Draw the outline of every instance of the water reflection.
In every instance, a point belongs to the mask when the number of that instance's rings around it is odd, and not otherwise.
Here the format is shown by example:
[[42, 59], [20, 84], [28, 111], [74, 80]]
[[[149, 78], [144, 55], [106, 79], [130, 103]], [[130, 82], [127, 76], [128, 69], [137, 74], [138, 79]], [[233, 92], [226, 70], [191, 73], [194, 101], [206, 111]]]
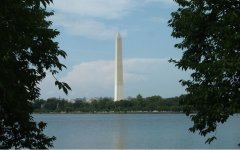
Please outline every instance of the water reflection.
[[125, 144], [125, 142], [124, 135], [126, 131], [125, 124], [124, 120], [123, 115], [118, 115], [116, 121], [115, 119], [115, 124], [116, 130], [114, 131], [116, 131], [114, 136], [115, 138], [115, 142], [114, 142], [116, 147], [114, 148], [119, 149], [124, 149], [125, 147], [126, 142]]
[[60, 115], [54, 114], [48, 114], [46, 115], [34, 115], [36, 121], [43, 120], [48, 123], [48, 127], [46, 128], [45, 133], [50, 136], [53, 135], [57, 137], [57, 139], [54, 144], [54, 148], [61, 149], [135, 149], [172, 149], [176, 148], [181, 149], [197, 149], [215, 148], [228, 149], [233, 148], [237, 149], [238, 147], [240, 136], [240, 132], [239, 128], [240, 120], [239, 116], [232, 116], [225, 125], [220, 125], [217, 131], [217, 136], [218, 140], [209, 145], [204, 145], [205, 138], [187, 132], [187, 128], [191, 126], [189, 118], [182, 114], [155, 114], [157, 115], [149, 114], [107, 114], [103, 115], [97, 114], [86, 114], [78, 115], [64, 114]]

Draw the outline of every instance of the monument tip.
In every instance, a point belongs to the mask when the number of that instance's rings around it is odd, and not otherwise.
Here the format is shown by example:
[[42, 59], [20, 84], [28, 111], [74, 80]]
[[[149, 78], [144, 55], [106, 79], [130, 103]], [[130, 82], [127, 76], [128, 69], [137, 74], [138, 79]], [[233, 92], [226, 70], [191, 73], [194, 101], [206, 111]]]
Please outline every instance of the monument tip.
[[117, 32], [117, 33], [116, 37], [119, 38], [121, 38], [120, 32]]

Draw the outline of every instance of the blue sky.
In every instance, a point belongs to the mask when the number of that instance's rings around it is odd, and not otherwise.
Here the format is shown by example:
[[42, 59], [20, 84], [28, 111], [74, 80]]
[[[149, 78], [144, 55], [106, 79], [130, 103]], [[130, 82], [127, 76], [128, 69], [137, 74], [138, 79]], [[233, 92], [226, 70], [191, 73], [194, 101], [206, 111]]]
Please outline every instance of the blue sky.
[[68, 82], [72, 89], [67, 97], [54, 86], [54, 79], [49, 74], [40, 85], [42, 98], [57, 97], [61, 97], [70, 99], [81, 97], [113, 97], [114, 85], [114, 46], [115, 36], [117, 32], [121, 32], [123, 43], [124, 87], [124, 97], [140, 95], [146, 96], [159, 95], [163, 97], [169, 97], [178, 96], [186, 92], [184, 88], [177, 82], [181, 79], [189, 79], [189, 72], [185, 72], [177, 69], [173, 64], [169, 64], [168, 61], [171, 58], [179, 59], [182, 54], [181, 50], [174, 48], [174, 44], [180, 41], [171, 37], [172, 28], [168, 27], [167, 21], [171, 18], [171, 12], [177, 10], [177, 5], [171, 0], [55, 0], [53, 5], [48, 8], [55, 11], [55, 15], [49, 18], [53, 23], [53, 27], [60, 31], [60, 35], [55, 39], [59, 44], [60, 48], [66, 51], [68, 55], [67, 59], [61, 61], [68, 67], [57, 76], [60, 80]]

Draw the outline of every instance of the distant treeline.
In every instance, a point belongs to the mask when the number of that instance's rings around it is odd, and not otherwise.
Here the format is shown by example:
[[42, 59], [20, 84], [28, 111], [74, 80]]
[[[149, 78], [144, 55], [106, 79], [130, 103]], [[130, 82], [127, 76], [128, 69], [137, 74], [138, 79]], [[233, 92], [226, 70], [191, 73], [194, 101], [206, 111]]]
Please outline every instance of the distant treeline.
[[113, 99], [108, 97], [91, 99], [92, 100], [87, 100], [84, 98], [80, 98], [69, 101], [69, 100], [57, 98], [50, 98], [46, 100], [41, 99], [37, 100], [33, 103], [34, 112], [39, 113], [52, 113], [50, 112], [57, 113], [95, 113], [114, 112], [118, 113], [123, 112], [181, 112], [182, 108], [179, 104], [180, 99], [184, 96], [169, 98], [165, 98], [165, 99], [160, 96], [153, 96], [144, 98], [140, 95], [138, 95], [134, 98], [129, 98], [125, 100], [117, 101], [113, 101]]

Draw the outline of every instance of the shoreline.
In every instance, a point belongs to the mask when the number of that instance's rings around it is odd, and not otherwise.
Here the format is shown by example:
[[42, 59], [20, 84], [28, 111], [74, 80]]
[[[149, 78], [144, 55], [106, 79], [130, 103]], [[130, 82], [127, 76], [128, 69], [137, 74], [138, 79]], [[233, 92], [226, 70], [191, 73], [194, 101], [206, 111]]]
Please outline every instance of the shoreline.
[[65, 112], [34, 112], [31, 114], [184, 114], [183, 112], [167, 111], [156, 111], [150, 112], [140, 111], [136, 111], [116, 112], [111, 111], [109, 112], [67, 112], [69, 113]]

